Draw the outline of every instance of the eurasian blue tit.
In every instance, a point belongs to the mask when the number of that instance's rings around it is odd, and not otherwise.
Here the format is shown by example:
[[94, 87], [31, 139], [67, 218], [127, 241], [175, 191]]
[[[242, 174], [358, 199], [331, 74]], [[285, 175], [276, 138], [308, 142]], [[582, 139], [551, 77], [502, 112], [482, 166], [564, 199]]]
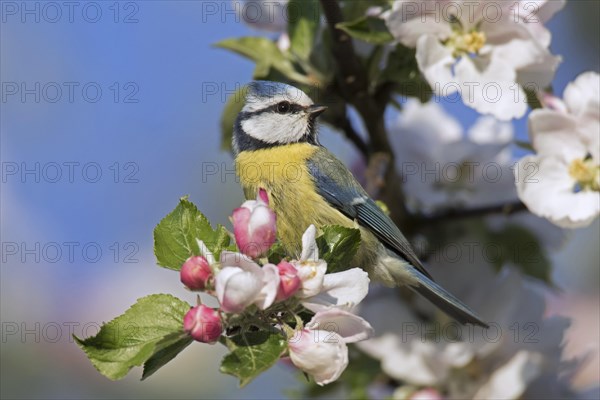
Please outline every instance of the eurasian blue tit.
[[317, 228], [327, 225], [338, 225], [360, 229], [361, 244], [352, 266], [358, 266], [367, 271], [372, 280], [379, 281], [389, 286], [407, 286], [425, 297], [458, 322], [487, 326], [479, 317], [458, 299], [435, 283], [400, 230], [394, 223], [369, 196], [342, 162], [320, 144], [317, 137], [316, 119], [327, 107], [317, 105], [301, 90], [286, 84], [264, 81], [255, 81], [248, 85], [245, 103], [234, 124], [233, 143], [237, 173], [247, 198], [255, 198], [258, 189], [263, 188], [268, 192], [269, 203], [276, 213], [278, 236], [288, 254], [300, 254], [303, 234], [309, 225], [314, 224]]

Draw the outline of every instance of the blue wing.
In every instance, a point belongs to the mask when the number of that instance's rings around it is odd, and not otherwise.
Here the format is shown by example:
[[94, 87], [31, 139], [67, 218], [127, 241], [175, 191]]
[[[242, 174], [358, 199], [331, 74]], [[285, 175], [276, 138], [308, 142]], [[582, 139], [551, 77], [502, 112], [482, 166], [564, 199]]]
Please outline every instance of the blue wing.
[[374, 234], [384, 246], [399, 256], [406, 260], [420, 272], [429, 278], [432, 279], [418, 258], [408, 241], [394, 223], [368, 195], [344, 164], [322, 147], [308, 162], [308, 166], [318, 192], [331, 205], [349, 218], [355, 220], [362, 226]]

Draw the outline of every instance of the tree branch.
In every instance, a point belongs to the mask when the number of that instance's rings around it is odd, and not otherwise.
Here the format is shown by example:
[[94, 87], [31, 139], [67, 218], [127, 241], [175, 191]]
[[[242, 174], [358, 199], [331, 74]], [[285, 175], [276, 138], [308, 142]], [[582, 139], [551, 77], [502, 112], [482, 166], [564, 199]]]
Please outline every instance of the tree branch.
[[345, 135], [355, 146], [365, 158], [367, 161], [370, 155], [369, 152], [369, 147], [368, 145], [353, 127], [349, 119], [347, 117], [340, 121], [340, 125]]
[[384, 118], [385, 107], [389, 101], [389, 93], [385, 99], [382, 95], [376, 98], [369, 96], [367, 72], [354, 50], [352, 39], [344, 32], [335, 26], [343, 21], [342, 11], [337, 0], [320, 0], [321, 5], [327, 21], [332, 38], [333, 44], [331, 50], [339, 71], [338, 84], [342, 95], [349, 104], [353, 105], [363, 120], [369, 136], [368, 150], [367, 152], [369, 161], [374, 153], [381, 153], [387, 155], [388, 161], [385, 166], [385, 183], [375, 195], [381, 198], [388, 205], [392, 217], [401, 226], [406, 219], [407, 211], [404, 205], [404, 195], [400, 186], [401, 178], [397, 175], [394, 165], [394, 156], [385, 127]]
[[525, 211], [527, 211], [527, 207], [520, 201], [515, 201], [517, 202], [498, 205], [486, 206], [485, 207], [461, 209], [454, 209], [445, 211], [438, 214], [430, 215], [416, 215], [415, 217], [423, 223], [438, 223], [458, 219], [482, 217], [495, 214], [501, 214], [506, 216]]

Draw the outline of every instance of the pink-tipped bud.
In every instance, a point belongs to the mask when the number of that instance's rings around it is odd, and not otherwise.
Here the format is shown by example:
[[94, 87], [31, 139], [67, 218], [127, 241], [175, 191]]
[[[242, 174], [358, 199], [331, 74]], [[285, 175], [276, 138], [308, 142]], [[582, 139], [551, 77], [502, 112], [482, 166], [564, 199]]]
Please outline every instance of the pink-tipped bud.
[[256, 200], [250, 200], [243, 203], [242, 206], [234, 210], [232, 216], [234, 229], [234, 233], [237, 245], [241, 252], [253, 258], [256, 258], [268, 251], [276, 239], [276, 216], [272, 209], [268, 208], [268, 195], [264, 189], [260, 189]]
[[217, 341], [221, 335], [223, 329], [219, 313], [213, 309], [203, 305], [199, 305], [190, 309], [185, 316], [183, 322], [184, 330], [192, 336], [194, 340], [205, 343], [213, 343]]
[[427, 389], [422, 389], [415, 392], [410, 396], [410, 400], [444, 400], [444, 397], [435, 389], [429, 388], [425, 388]]
[[213, 275], [212, 270], [207, 260], [201, 256], [192, 256], [185, 261], [180, 271], [180, 280], [185, 286], [191, 290], [195, 290], [200, 291], [205, 289], [209, 281]]
[[285, 261], [281, 261], [277, 266], [279, 272], [280, 280], [277, 296], [278, 301], [286, 300], [295, 294], [299, 289], [301, 285], [302, 281], [298, 275], [298, 271], [293, 265]]

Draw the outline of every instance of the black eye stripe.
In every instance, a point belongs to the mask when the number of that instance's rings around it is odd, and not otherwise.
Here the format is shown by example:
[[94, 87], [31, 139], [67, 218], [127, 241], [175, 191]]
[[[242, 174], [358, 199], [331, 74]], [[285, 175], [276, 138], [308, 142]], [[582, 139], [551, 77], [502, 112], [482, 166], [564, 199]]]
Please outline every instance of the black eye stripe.
[[[257, 115], [270, 112], [274, 113], [281, 114], [278, 109], [280, 103], [278, 103], [256, 111], [250, 112], [244, 112], [239, 114], [242, 120], [244, 120]], [[288, 111], [284, 114], [293, 114], [298, 113], [305, 110], [306, 107], [293, 103], [289, 103], [290, 106]]]

